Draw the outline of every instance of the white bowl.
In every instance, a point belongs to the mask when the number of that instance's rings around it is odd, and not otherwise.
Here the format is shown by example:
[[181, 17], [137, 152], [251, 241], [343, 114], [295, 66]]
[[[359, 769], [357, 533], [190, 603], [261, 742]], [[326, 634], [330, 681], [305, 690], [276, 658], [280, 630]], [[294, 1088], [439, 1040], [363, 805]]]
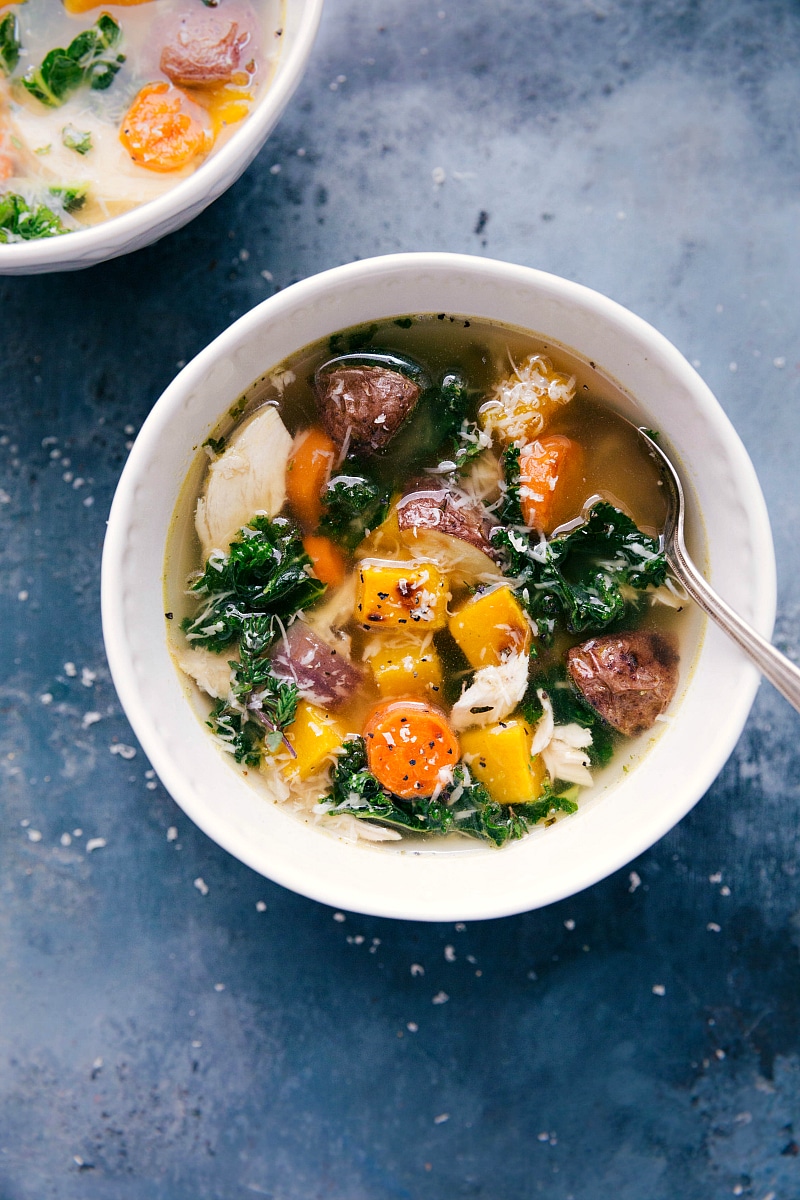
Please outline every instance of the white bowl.
[[695, 666], [667, 724], [645, 754], [584, 802], [576, 814], [499, 850], [418, 853], [347, 843], [263, 800], [217, 748], [191, 706], [169, 654], [163, 608], [164, 550], [182, 485], [200, 446], [229, 406], [254, 380], [296, 350], [347, 326], [403, 314], [445, 311], [522, 327], [573, 348], [616, 380], [639, 403], [626, 412], [662, 432], [678, 453], [693, 501], [691, 521], [711, 582], [763, 635], [770, 636], [775, 612], [775, 566], [766, 508], [752, 465], [732, 426], [705, 384], [675, 348], [649, 325], [616, 303], [584, 287], [528, 268], [467, 256], [425, 253], [371, 259], [332, 270], [298, 283], [261, 304], [229, 328], [183, 370], [154, 407], [136, 440], [113, 502], [104, 552], [102, 579], [103, 627], [112, 675], [128, 718], [159, 776], [184, 811], [214, 840], [257, 871], [288, 887], [336, 907], [393, 917], [434, 920], [491, 918], [531, 909], [575, 893], [632, 860], [669, 830], [705, 792], [729, 756], [744, 725], [758, 684], [757, 671], [712, 627], [702, 639]]
[[273, 129], [299, 83], [309, 58], [321, 16], [324, 0], [292, 0], [287, 4], [281, 50], [274, 78], [257, 105], [238, 130], [191, 175], [157, 198], [101, 224], [60, 236], [35, 241], [0, 245], [0, 275], [17, 275], [81, 269], [142, 248], [181, 227], [200, 213], [238, 179], [253, 159]]

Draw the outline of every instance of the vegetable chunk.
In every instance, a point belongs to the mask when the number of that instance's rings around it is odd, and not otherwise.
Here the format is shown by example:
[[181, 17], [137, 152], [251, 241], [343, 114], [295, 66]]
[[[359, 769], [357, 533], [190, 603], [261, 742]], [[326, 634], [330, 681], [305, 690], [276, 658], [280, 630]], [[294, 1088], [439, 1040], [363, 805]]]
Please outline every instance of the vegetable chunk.
[[473, 667], [478, 668], [490, 665], [498, 665], [513, 654], [528, 653], [531, 642], [531, 628], [524, 611], [509, 587], [502, 586], [470, 600], [449, 619], [449, 631]]
[[669, 705], [677, 689], [679, 657], [673, 641], [659, 633], [640, 630], [594, 638], [570, 650], [567, 657], [568, 670], [575, 683], [592, 706], [615, 728], [624, 734], [631, 736], [649, 729]]
[[294, 720], [286, 735], [296, 756], [288, 770], [292, 773], [296, 772], [302, 781], [314, 774], [321, 768], [325, 761], [345, 741], [346, 731], [343, 725], [322, 708], [302, 699], [298, 704]]
[[355, 617], [365, 628], [409, 629], [415, 626], [431, 631], [444, 628], [447, 618], [447, 603], [449, 596], [446, 579], [434, 564], [425, 562], [399, 562], [364, 559], [359, 566], [356, 598]]
[[384, 448], [416, 405], [421, 393], [420, 385], [400, 372], [380, 366], [351, 365], [328, 371], [323, 368], [318, 372], [316, 385], [319, 411], [326, 429], [338, 446], [347, 446], [350, 451], [374, 453]]
[[321, 428], [310, 428], [295, 438], [287, 468], [286, 484], [288, 501], [296, 517], [307, 530], [311, 531], [317, 528], [323, 513], [322, 495], [326, 488], [337, 451], [333, 442]]
[[395, 795], [405, 799], [429, 796], [452, 781], [452, 773], [459, 757], [458, 740], [441, 710], [420, 700], [398, 699], [379, 704], [371, 713], [364, 727], [364, 735], [369, 769], [382, 785]]
[[362, 673], [341, 653], [327, 643], [302, 621], [293, 622], [284, 636], [279, 639], [272, 654], [272, 673], [279, 681], [295, 684], [301, 696], [328, 709], [340, 706], [355, 693], [362, 681]]
[[494, 800], [503, 805], [529, 804], [540, 795], [547, 772], [540, 756], [531, 757], [532, 731], [529, 725], [521, 719], [511, 719], [485, 728], [469, 730], [461, 734], [462, 754], [473, 775], [485, 786]]
[[123, 120], [119, 137], [134, 162], [148, 169], [159, 172], [168, 172], [182, 169], [201, 153], [210, 148], [212, 136], [206, 125], [207, 117], [202, 108], [193, 102], [185, 92], [165, 82], [146, 84], [137, 95]]
[[376, 684], [382, 696], [437, 694], [442, 690], [442, 666], [436, 649], [431, 645], [423, 649], [423, 642], [411, 639], [392, 639], [389, 644], [383, 645], [368, 660]]
[[573, 483], [577, 483], [583, 471], [583, 452], [578, 443], [562, 435], [550, 435], [534, 442], [522, 450], [520, 457], [520, 479], [519, 496], [525, 524], [547, 534], [572, 515], [565, 506], [569, 503], [569, 493]]
[[240, 28], [236, 21], [223, 20], [193, 14], [183, 17], [162, 51], [160, 62], [161, 71], [175, 84], [181, 86], [207, 87], [230, 82], [239, 68], [242, 52], [250, 39], [249, 31]]

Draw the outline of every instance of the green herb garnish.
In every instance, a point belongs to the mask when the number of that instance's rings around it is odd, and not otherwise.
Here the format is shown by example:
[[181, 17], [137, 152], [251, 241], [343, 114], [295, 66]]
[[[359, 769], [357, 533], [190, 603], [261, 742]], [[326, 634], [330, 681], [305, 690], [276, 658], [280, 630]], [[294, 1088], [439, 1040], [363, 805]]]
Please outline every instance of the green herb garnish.
[[34, 240], [56, 236], [68, 232], [58, 215], [44, 204], [29, 205], [23, 197], [15, 193], [6, 193], [0, 196], [0, 243]]
[[89, 131], [83, 132], [77, 129], [73, 125], [69, 124], [62, 129], [62, 141], [64, 146], [75, 151], [81, 155], [86, 155], [92, 148], [92, 137]]
[[31, 94], [49, 107], [58, 107], [76, 90], [86, 83], [92, 90], [107, 90], [125, 60], [125, 56], [114, 52], [121, 39], [121, 30], [117, 21], [107, 13], [103, 13], [92, 27], [78, 34], [66, 48], [56, 48], [48, 52], [39, 67], [31, 66], [23, 77], [22, 83]]
[[10, 76], [18, 64], [21, 48], [21, 41], [19, 33], [19, 22], [15, 14], [9, 13], [0, 19], [0, 72]]
[[84, 206], [88, 192], [88, 184], [67, 186], [53, 186], [48, 189], [50, 194], [59, 201], [66, 212], [71, 213], [76, 211]]

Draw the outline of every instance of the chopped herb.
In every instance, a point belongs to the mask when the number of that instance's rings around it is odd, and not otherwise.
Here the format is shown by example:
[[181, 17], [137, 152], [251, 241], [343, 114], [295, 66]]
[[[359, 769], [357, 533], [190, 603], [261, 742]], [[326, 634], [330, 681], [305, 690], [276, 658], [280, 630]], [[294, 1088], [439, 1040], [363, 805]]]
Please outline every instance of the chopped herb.
[[287, 621], [314, 602], [324, 593], [326, 585], [310, 575], [311, 561], [305, 552], [300, 536], [286, 518], [277, 517], [272, 520], [261, 515], [240, 531], [239, 537], [231, 544], [227, 555], [211, 554], [203, 572], [191, 585], [190, 591], [207, 598], [197, 615], [183, 620], [182, 627], [190, 643], [219, 652], [241, 636], [248, 618], [256, 614]]
[[60, 218], [44, 204], [29, 205], [23, 197], [15, 193], [0, 194], [0, 243], [41, 239], [59, 235], [68, 232]]
[[376, 323], [370, 325], [352, 329], [346, 333], [335, 333], [329, 340], [329, 350], [332, 356], [336, 356], [348, 353], [353, 353], [366, 348], [371, 342], [379, 327]]
[[91, 131], [83, 132], [77, 129], [73, 125], [69, 124], [62, 129], [62, 141], [64, 146], [75, 151], [81, 155], [86, 155], [92, 148], [92, 140]]
[[231, 708], [224, 699], [220, 698], [215, 703], [206, 723], [218, 739], [223, 743], [226, 750], [232, 754], [236, 762], [248, 766], [257, 767], [261, 760], [264, 731], [246, 712]]
[[226, 444], [226, 439], [222, 437], [218, 439], [209, 436], [203, 444], [203, 447], [207, 447], [211, 449], [214, 454], [218, 456], [223, 452]]
[[409, 317], [399, 318], [394, 320], [394, 324], [401, 328], [406, 329], [410, 328], [413, 324], [413, 319]]
[[88, 192], [88, 183], [70, 186], [53, 186], [48, 189], [50, 194], [59, 201], [66, 212], [71, 213], [80, 209], [85, 204]]
[[595, 504], [586, 522], [574, 530], [549, 542], [540, 541], [519, 530], [499, 528], [492, 535], [493, 545], [504, 555], [504, 571], [516, 581], [518, 594], [536, 623], [543, 641], [549, 642], [559, 619], [573, 633], [599, 632], [625, 616], [637, 604], [623, 595], [623, 589], [643, 590], [664, 584], [667, 572], [666, 560], [658, 542], [639, 531], [632, 520], [607, 502]]
[[30, 93], [49, 107], [58, 107], [75, 91], [86, 83], [92, 90], [107, 90], [125, 60], [125, 55], [114, 53], [121, 39], [121, 31], [118, 22], [107, 13], [103, 13], [92, 27], [79, 33], [66, 48], [56, 48], [48, 52], [38, 67], [31, 66], [22, 78], [23, 84]]
[[16, 15], [9, 13], [0, 20], [0, 72], [10, 76], [18, 64], [21, 48], [21, 41], [19, 31], [19, 23]]
[[326, 510], [319, 527], [346, 548], [353, 549], [362, 541], [367, 531], [374, 529], [386, 518], [390, 493], [365, 475], [341, 475], [331, 479], [322, 499]]

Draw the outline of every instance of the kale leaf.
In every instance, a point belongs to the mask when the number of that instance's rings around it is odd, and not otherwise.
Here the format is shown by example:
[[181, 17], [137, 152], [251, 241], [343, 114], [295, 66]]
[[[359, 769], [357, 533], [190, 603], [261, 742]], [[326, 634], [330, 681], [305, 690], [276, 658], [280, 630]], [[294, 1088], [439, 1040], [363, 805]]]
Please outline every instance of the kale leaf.
[[192, 593], [208, 598], [194, 617], [184, 619], [182, 627], [190, 643], [220, 652], [243, 634], [248, 616], [259, 614], [272, 618], [286, 620], [315, 602], [325, 591], [325, 585], [310, 574], [311, 561], [305, 552], [300, 535], [285, 518], [258, 516], [240, 532], [239, 538], [231, 544], [227, 555], [212, 554], [202, 573], [190, 586]]
[[326, 510], [319, 527], [335, 540], [347, 548], [352, 550], [362, 541], [367, 532], [377, 527], [385, 519], [389, 504], [389, 492], [365, 475], [340, 475], [331, 479], [322, 499]]
[[503, 555], [505, 572], [517, 581], [519, 595], [538, 627], [540, 635], [545, 642], [550, 641], [558, 619], [573, 633], [599, 632], [626, 615], [632, 602], [624, 596], [623, 589], [643, 590], [664, 584], [667, 572], [666, 560], [658, 542], [639, 531], [632, 520], [608, 503], [600, 502], [593, 507], [585, 524], [547, 543], [521, 531], [499, 528], [492, 535], [493, 544]]
[[79, 87], [87, 83], [92, 90], [107, 90], [125, 60], [125, 56], [115, 52], [121, 38], [121, 30], [117, 21], [109, 14], [103, 13], [92, 27], [79, 33], [66, 48], [56, 48], [48, 52], [38, 67], [31, 66], [23, 77], [22, 83], [29, 92], [48, 107], [58, 107]]
[[329, 814], [347, 813], [357, 819], [374, 821], [406, 833], [441, 835], [456, 832], [486, 841], [497, 847], [523, 836], [539, 821], [551, 819], [559, 811], [574, 812], [578, 807], [568, 794], [556, 794], [547, 786], [540, 798], [531, 804], [513, 807], [500, 805], [492, 799], [484, 785], [473, 779], [464, 763], [454, 769], [452, 784], [437, 797], [403, 800], [387, 792], [368, 769], [365, 745], [361, 737], [346, 742], [333, 770], [331, 788], [326, 797]]
[[21, 45], [17, 15], [9, 13], [0, 20], [0, 72], [10, 76], [16, 67], [19, 60]]
[[232, 754], [236, 762], [251, 767], [257, 767], [261, 761], [264, 729], [252, 720], [248, 712], [233, 708], [221, 697], [216, 701], [206, 724], [220, 741], [226, 751]]
[[500, 505], [497, 511], [497, 515], [502, 524], [519, 526], [524, 524], [524, 518], [521, 506], [520, 491], [520, 448], [512, 445], [506, 448], [502, 456], [502, 463], [504, 479], [504, 488]]
[[88, 183], [68, 186], [53, 186], [48, 189], [50, 194], [58, 201], [66, 212], [73, 213], [84, 206], [88, 193]]
[[19, 194], [10, 192], [0, 195], [0, 243], [7, 243], [13, 241], [25, 241], [51, 237], [63, 234], [68, 231], [57, 214], [44, 204], [36, 204], [32, 206]]

